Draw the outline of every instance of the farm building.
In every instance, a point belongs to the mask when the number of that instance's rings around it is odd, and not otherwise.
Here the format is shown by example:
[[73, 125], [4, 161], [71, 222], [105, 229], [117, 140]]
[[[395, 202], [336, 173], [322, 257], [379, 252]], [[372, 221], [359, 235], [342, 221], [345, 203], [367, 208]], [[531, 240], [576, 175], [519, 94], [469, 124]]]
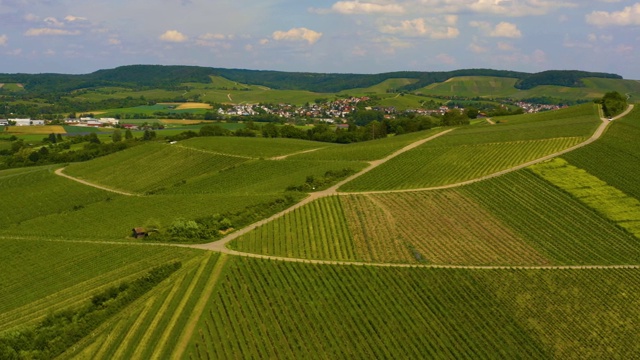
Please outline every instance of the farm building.
[[31, 120], [30, 118], [22, 119], [17, 118], [13, 119], [8, 120], [14, 122], [16, 126], [25, 126], [40, 125], [44, 125], [44, 121], [42, 120]]

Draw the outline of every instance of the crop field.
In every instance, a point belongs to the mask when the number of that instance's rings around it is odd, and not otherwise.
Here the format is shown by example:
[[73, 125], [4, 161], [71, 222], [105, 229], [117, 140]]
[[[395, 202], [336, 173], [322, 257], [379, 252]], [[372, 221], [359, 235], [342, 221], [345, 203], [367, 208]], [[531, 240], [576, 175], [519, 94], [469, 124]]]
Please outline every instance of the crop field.
[[635, 109], [623, 119], [614, 121], [601, 139], [588, 146], [566, 154], [562, 157], [574, 165], [585, 170], [609, 184], [640, 200], [640, 182], [636, 180], [640, 175], [640, 143], [640, 109]]
[[175, 261], [186, 261], [200, 252], [191, 249], [87, 243], [80, 243], [0, 238], [0, 270], [3, 274], [0, 280], [0, 334], [33, 323], [54, 311], [74, 306], [89, 299], [91, 295], [104, 288], [118, 284], [126, 279], [138, 276], [154, 266]]
[[65, 127], [58, 125], [45, 125], [41, 126], [7, 126], [5, 132], [5, 133], [18, 135], [19, 134], [34, 134], [41, 135], [39, 134], [47, 135], [52, 133], [59, 134], [65, 134], [66, 132]]
[[72, 164], [65, 169], [65, 173], [86, 180], [117, 189], [141, 193], [153, 191], [160, 191], [173, 186], [178, 186], [189, 179], [203, 174], [220, 171], [238, 164], [247, 159], [210, 153], [193, 149], [157, 143], [149, 143], [144, 146], [140, 146], [88, 162]]
[[186, 102], [188, 103], [176, 103], [172, 105], [176, 105], [176, 110], [200, 109], [212, 109], [211, 105], [206, 103]]
[[564, 159], [553, 159], [553, 160], [534, 165], [529, 169], [554, 185], [566, 191], [604, 216], [640, 239], [640, 200], [627, 195], [618, 189], [609, 185], [603, 181], [583, 170], [568, 164]]
[[578, 137], [528, 141], [521, 141], [440, 147], [436, 146], [437, 139], [432, 143], [428, 143], [401, 155], [346, 184], [339, 189], [342, 191], [371, 191], [427, 188], [461, 182], [492, 174], [578, 144], [585, 139]]
[[527, 242], [540, 253], [557, 264], [575, 265], [590, 264], [636, 264], [640, 258], [640, 241], [635, 237], [578, 200], [574, 197], [528, 170], [522, 170], [481, 182], [472, 184], [459, 189], [463, 194], [475, 200], [521, 236]]
[[[512, 270], [462, 270], [387, 268], [301, 264], [244, 258], [232, 258], [199, 322], [185, 355], [190, 358], [361, 358], [497, 358], [605, 358], [613, 356], [631, 357], [640, 350], [633, 324], [639, 313], [640, 273], [636, 270], [564, 270], [560, 271]], [[260, 339], [260, 341], [238, 341], [238, 339]], [[612, 327], [618, 329], [615, 337], [611, 332]]]
[[417, 79], [401, 78], [395, 78], [391, 79], [388, 79], [380, 83], [367, 88], [358, 88], [350, 89], [342, 91], [342, 93], [347, 94], [369, 94], [373, 93], [380, 94], [386, 94], [388, 90], [392, 90], [417, 82]]
[[254, 158], [268, 158], [299, 153], [305, 151], [337, 146], [334, 144], [315, 142], [295, 139], [277, 138], [250, 138], [228, 137], [200, 137], [190, 139], [180, 142], [181, 146], [209, 151], [216, 153], [239, 156]]
[[383, 138], [371, 141], [332, 146], [323, 148], [317, 151], [291, 156], [290, 159], [325, 160], [371, 161], [383, 158], [404, 147], [412, 143], [421, 139], [427, 138], [444, 130], [442, 127], [434, 129]]

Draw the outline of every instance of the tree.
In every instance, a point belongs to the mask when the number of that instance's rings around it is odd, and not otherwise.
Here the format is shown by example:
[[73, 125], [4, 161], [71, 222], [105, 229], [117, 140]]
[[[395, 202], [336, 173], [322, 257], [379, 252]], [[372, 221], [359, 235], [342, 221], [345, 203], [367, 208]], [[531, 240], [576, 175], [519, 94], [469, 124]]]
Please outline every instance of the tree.
[[100, 144], [101, 142], [98, 137], [97, 134], [92, 132], [88, 136], [88, 142], [91, 143], [96, 144]]
[[130, 129], [127, 129], [125, 132], [125, 139], [128, 140], [129, 140], [133, 139], [133, 135]]
[[625, 110], [627, 106], [627, 102], [625, 97], [621, 94], [615, 91], [606, 93], [602, 99], [602, 107], [605, 117], [612, 117], [617, 115], [621, 113]]
[[272, 123], [268, 123], [263, 126], [262, 127], [262, 136], [266, 138], [277, 138], [279, 135], [279, 130], [277, 126]]
[[120, 130], [119, 129], [115, 129], [112, 135], [112, 141], [115, 143], [120, 142], [122, 139], [122, 135]]
[[143, 139], [144, 141], [148, 141], [152, 140], [156, 138], [156, 132], [148, 129], [147, 128], [144, 132]]

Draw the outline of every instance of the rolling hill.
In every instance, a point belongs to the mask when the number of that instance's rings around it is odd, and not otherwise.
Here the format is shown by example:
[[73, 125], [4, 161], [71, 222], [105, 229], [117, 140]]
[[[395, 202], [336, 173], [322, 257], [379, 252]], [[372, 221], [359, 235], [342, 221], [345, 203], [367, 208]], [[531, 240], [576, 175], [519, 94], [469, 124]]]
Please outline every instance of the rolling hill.
[[[636, 323], [640, 315], [640, 241], [635, 225], [640, 223], [638, 176], [640, 108], [609, 121], [600, 119], [598, 105], [590, 103], [550, 112], [505, 117], [498, 122], [434, 129], [352, 144], [329, 144], [291, 139], [201, 137], [170, 144], [152, 141], [90, 161], [65, 165], [64, 173], [84, 183], [57, 175], [58, 165], [0, 171], [0, 197], [7, 205], [0, 217], [0, 358], [185, 359], [234, 358], [420, 358], [475, 359], [514, 358], [632, 358], [640, 352]], [[455, 84], [456, 91], [483, 94], [517, 91], [515, 78], [465, 76], [429, 86], [442, 93]], [[358, 91], [386, 91], [397, 85], [429, 87], [404, 77], [360, 87]], [[621, 90], [634, 88], [618, 79], [587, 78], [584, 87], [614, 86]], [[217, 221], [228, 224], [216, 238], [200, 233], [205, 225]], [[154, 283], [150, 274], [161, 265], [176, 270]], [[207, 85], [220, 88], [232, 85], [228, 80], [207, 75]], [[237, 80], [238, 91], [273, 91]], [[132, 228], [146, 227], [149, 238], [132, 238]], [[328, 178], [319, 189], [296, 186]], [[133, 293], [145, 280], [150, 284], [145, 292]], [[330, 176], [346, 168], [349, 174], [338, 179]], [[186, 237], [167, 237], [179, 231]]]

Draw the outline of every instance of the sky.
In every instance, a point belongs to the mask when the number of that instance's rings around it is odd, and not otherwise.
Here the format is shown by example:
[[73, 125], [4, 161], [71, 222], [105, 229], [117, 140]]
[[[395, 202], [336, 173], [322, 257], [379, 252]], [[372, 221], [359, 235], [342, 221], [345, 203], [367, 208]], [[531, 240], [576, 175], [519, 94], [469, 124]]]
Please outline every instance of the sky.
[[57, 73], [80, 74], [132, 64], [193, 65], [212, 67], [326, 73], [379, 73], [395, 71], [445, 71], [474, 68], [523, 71], [532, 73], [547, 70], [579, 70], [616, 73], [627, 79], [640, 80], [640, 0], [322, 0], [318, 1], [300, 0], [155, 0], [0, 0], [0, 73]]

